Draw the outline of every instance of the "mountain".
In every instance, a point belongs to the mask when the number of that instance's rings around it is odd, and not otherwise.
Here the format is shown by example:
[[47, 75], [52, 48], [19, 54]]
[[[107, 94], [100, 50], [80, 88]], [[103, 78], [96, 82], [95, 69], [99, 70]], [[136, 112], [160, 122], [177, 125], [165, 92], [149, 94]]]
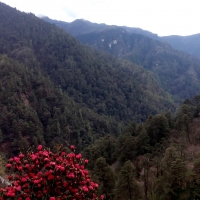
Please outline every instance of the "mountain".
[[101, 31], [105, 30], [109, 30], [115, 28], [122, 28], [128, 32], [131, 33], [141, 34], [154, 39], [158, 39], [159, 38], [158, 35], [142, 29], [140, 28], [129, 27], [123, 26], [122, 27], [114, 25], [109, 25], [103, 24], [93, 23], [87, 20], [81, 19], [77, 19], [70, 23], [67, 22], [50, 19], [49, 17], [41, 17], [43, 20], [52, 24], [54, 24], [61, 28], [65, 30], [70, 34], [75, 37], [83, 34]]
[[65, 143], [71, 143], [76, 145], [79, 150], [90, 144], [97, 138], [108, 134], [115, 135], [119, 135], [123, 126], [132, 120], [139, 121], [144, 121], [151, 114], [155, 114], [161, 111], [175, 110], [174, 98], [162, 89], [151, 73], [143, 68], [128, 61], [119, 60], [114, 57], [93, 49], [87, 46], [83, 45], [63, 30], [38, 18], [34, 15], [21, 12], [0, 2], [0, 31], [0, 50], [1, 62], [0, 69], [2, 96], [0, 99], [0, 108], [2, 112], [0, 116], [0, 125], [1, 151], [6, 151], [10, 154], [15, 154], [20, 147], [26, 147], [31, 145], [41, 143], [52, 147], [56, 144]]
[[[70, 34], [73, 36], [76, 36], [82, 34], [89, 33], [94, 31], [103, 30], [104, 28], [108, 29], [108, 26], [106, 24], [102, 24], [92, 23], [86, 20], [82, 19], [78, 19], [70, 23], [62, 21], [54, 20], [51, 19], [47, 17], [41, 17], [43, 20], [52, 24], [54, 24], [61, 28], [65, 30]], [[114, 27], [116, 26], [112, 26], [110, 27]]]
[[[165, 93], [149, 72], [138, 66], [126, 61], [119, 61], [113, 57], [92, 49], [81, 44], [63, 30], [36, 17], [32, 14], [26, 14], [10, 8], [3, 5], [1, 11], [1, 27], [7, 27], [0, 35], [3, 40], [0, 41], [1, 45], [0, 53], [6, 53], [12, 57], [22, 61], [31, 56], [35, 58], [44, 74], [49, 76], [51, 80], [65, 91], [77, 102], [91, 109], [97, 113], [115, 117], [116, 120], [121, 120], [126, 121], [131, 119], [142, 120], [149, 115], [144, 113], [156, 113], [160, 110], [169, 109], [165, 106], [168, 104], [169, 108], [173, 108], [169, 94]], [[147, 102], [155, 102], [155, 105], [150, 104]]]
[[58, 87], [55, 87], [49, 78], [43, 76], [39, 69], [30, 69], [21, 63], [4, 55], [0, 55], [0, 114], [0, 152], [6, 152], [8, 156], [17, 153], [21, 149], [27, 149], [30, 144], [36, 146], [39, 144], [47, 145], [50, 147], [60, 144], [76, 144], [77, 148], [82, 148], [101, 136], [105, 135], [109, 133], [113, 135], [119, 134], [120, 125], [108, 117], [104, 116], [100, 116], [88, 109], [76, 104], [71, 98]]
[[200, 42], [199, 44], [200, 38], [200, 34], [193, 34], [195, 35], [185, 36], [169, 36], [161, 37], [161, 40], [165, 41], [171, 45], [172, 47], [181, 51], [184, 51], [190, 54], [195, 56], [200, 57]]
[[149, 37], [149, 38], [158, 40], [162, 42], [166, 42], [172, 46], [173, 48], [177, 50], [186, 52], [194, 56], [200, 57], [199, 51], [200, 49], [200, 43], [198, 42], [200, 37], [200, 34], [196, 34], [188, 36], [177, 36], [179, 35], [165, 36], [159, 37], [158, 35], [142, 29], [138, 28], [122, 26], [114, 26], [116, 25], [110, 26], [111, 25], [93, 23], [86, 20], [80, 19], [78, 19], [70, 23], [65, 22], [56, 20], [53, 20], [47, 17], [42, 17], [42, 19], [48, 22], [56, 25], [62, 28], [72, 35], [76, 37], [81, 35], [84, 34], [101, 31], [103, 30], [107, 30], [115, 28], [122, 28], [131, 34], [132, 33], [140, 34]]
[[91, 46], [96, 49], [106, 52], [115, 56], [119, 58], [128, 60], [138, 65], [142, 66], [146, 69], [151, 71], [158, 83], [162, 86], [164, 90], [177, 97], [182, 99], [189, 98], [194, 96], [200, 92], [200, 86], [199, 82], [200, 74], [199, 67], [200, 59], [194, 57], [186, 53], [173, 49], [168, 43], [158, 40], [147, 37], [142, 34], [131, 33], [121, 27], [111, 27], [108, 29], [100, 30], [88, 33], [83, 34], [76, 36], [79, 41], [83, 43]]

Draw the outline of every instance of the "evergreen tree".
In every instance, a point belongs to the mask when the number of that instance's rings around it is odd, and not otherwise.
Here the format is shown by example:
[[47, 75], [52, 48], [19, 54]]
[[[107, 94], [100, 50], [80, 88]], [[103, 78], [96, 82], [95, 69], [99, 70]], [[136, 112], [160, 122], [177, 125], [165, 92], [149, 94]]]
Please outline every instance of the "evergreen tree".
[[193, 199], [200, 199], [200, 159], [198, 158], [194, 163], [194, 169], [193, 167], [194, 177], [194, 184], [192, 188], [190, 189], [192, 189]]
[[131, 162], [130, 159], [128, 162], [127, 160], [121, 169], [119, 175], [119, 179], [117, 185], [115, 195], [116, 193], [115, 198], [116, 200], [120, 199], [121, 200], [133, 200], [137, 199], [137, 200], [141, 199], [141, 193], [140, 188], [137, 183], [136, 180], [136, 172], [135, 168]]
[[150, 145], [154, 146], [155, 144], [160, 142], [162, 139], [167, 137], [169, 132], [169, 126], [167, 118], [163, 114], [159, 114], [155, 116], [147, 123], [146, 128], [148, 135], [150, 139]]
[[156, 192], [160, 199], [165, 200], [171, 200], [175, 199], [188, 200], [190, 195], [189, 196], [188, 183], [188, 170], [185, 163], [178, 155], [175, 149], [176, 148], [171, 147], [166, 150], [166, 152], [162, 161], [162, 174], [158, 179], [156, 187]]
[[107, 164], [105, 158], [101, 157], [96, 160], [96, 161], [93, 172], [94, 176], [94, 179], [99, 182], [100, 187], [99, 188], [99, 192], [104, 194], [106, 200], [110, 200], [113, 199], [114, 196], [113, 191], [115, 187], [115, 176], [114, 172], [111, 167]]

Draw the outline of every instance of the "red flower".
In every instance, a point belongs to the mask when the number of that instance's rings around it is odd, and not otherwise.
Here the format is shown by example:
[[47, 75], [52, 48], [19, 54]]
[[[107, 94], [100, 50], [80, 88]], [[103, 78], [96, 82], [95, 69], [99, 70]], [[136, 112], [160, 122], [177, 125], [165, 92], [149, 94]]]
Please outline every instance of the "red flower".
[[20, 155], [19, 153], [19, 158], [23, 158], [24, 156], [25, 155], [21, 153]]
[[48, 157], [49, 155], [48, 151], [44, 150], [43, 153], [44, 156]]
[[79, 154], [75, 156], [77, 157], [75, 158], [79, 159], [83, 156], [80, 154]]
[[73, 153], [71, 153], [67, 155], [69, 158], [74, 158], [75, 156], [75, 154]]
[[95, 189], [91, 186], [87, 187], [90, 189], [88, 190], [92, 190]]
[[37, 157], [37, 156], [33, 154], [32, 156], [31, 154], [31, 158], [33, 162]]
[[6, 165], [7, 168], [9, 168], [13, 166], [9, 163], [7, 164]]
[[72, 144], [70, 147], [71, 150], [74, 150], [75, 148], [74, 144], [73, 146]]
[[31, 166], [28, 164], [26, 164], [25, 167], [28, 168]]
[[43, 194], [47, 194], [48, 191], [47, 190], [43, 190]]
[[41, 151], [43, 147], [41, 146], [43, 145], [39, 145], [37, 148], [38, 151]]
[[86, 186], [82, 186], [84, 187], [82, 188], [84, 192], [88, 192], [88, 188]]
[[17, 186], [16, 189], [18, 191], [22, 190], [21, 189], [21, 186]]
[[[32, 152], [28, 152], [27, 154], [20, 154], [18, 157], [10, 158], [6, 167], [13, 170], [12, 172], [13, 176], [9, 176], [9, 180], [12, 185], [5, 188], [0, 188], [0, 196], [7, 198], [21, 200], [23, 199], [28, 200], [32, 197], [38, 199], [46, 199], [48, 193], [52, 191], [51, 196], [48, 200], [59, 200], [66, 199], [67, 195], [71, 196], [73, 200], [80, 199], [92, 199], [99, 200], [100, 198], [95, 194], [95, 190], [98, 188], [98, 184], [91, 181], [88, 171], [85, 168], [83, 164], [88, 164], [88, 159], [83, 160], [81, 154], [76, 155], [75, 153], [71, 153], [67, 154], [66, 152], [59, 150], [59, 152], [54, 154], [50, 151], [42, 150], [42, 145], [39, 145], [36, 153]], [[72, 144], [71, 149], [72, 150], [76, 149]], [[64, 194], [67, 190], [70, 194]], [[101, 199], [105, 198], [101, 195]]]
[[71, 174], [67, 175], [67, 177], [71, 178], [75, 178], [75, 177], [74, 173], [69, 173]]
[[84, 162], [86, 163], [84, 164], [88, 164], [88, 162], [89, 162], [86, 158]]
[[24, 177], [22, 177], [21, 182], [26, 182], [28, 180]]
[[17, 162], [20, 162], [20, 158], [16, 157], [14, 157], [13, 160]]

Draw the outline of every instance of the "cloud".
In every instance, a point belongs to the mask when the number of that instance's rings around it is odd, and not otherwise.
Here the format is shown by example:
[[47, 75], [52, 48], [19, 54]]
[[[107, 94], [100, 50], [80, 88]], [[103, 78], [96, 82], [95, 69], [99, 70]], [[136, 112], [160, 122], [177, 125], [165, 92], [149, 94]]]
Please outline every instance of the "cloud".
[[78, 18], [78, 14], [70, 9], [68, 8], [63, 8], [64, 13], [66, 13], [66, 16], [72, 19], [73, 20]]
[[66, 1], [60, 0], [25, 0], [0, 0], [20, 10], [37, 14], [41, 14], [50, 17], [50, 18], [69, 22], [78, 18], [82, 18], [93, 22], [110, 24], [123, 26], [122, 25], [133, 27], [139, 27], [146, 30], [163, 35], [175, 34], [184, 35], [200, 33], [200, 25], [199, 27], [200, 14], [199, 9], [200, 5], [200, 1], [196, 0], [116, 0], [64, 0]]

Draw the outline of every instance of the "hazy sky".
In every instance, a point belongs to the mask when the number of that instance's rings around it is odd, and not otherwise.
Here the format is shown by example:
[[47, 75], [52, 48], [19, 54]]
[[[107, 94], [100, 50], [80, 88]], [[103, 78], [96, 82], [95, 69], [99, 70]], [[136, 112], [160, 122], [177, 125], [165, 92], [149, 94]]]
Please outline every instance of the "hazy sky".
[[200, 33], [200, 0], [0, 0], [5, 3], [22, 11], [31, 12], [37, 15], [41, 14], [49, 17], [55, 19], [70, 22], [76, 19], [80, 19], [80, 18], [88, 20], [92, 22], [118, 25], [122, 26], [123, 25], [131, 27], [137, 27], [148, 30], [161, 36], [166, 35], [189, 35], [197, 33]]

